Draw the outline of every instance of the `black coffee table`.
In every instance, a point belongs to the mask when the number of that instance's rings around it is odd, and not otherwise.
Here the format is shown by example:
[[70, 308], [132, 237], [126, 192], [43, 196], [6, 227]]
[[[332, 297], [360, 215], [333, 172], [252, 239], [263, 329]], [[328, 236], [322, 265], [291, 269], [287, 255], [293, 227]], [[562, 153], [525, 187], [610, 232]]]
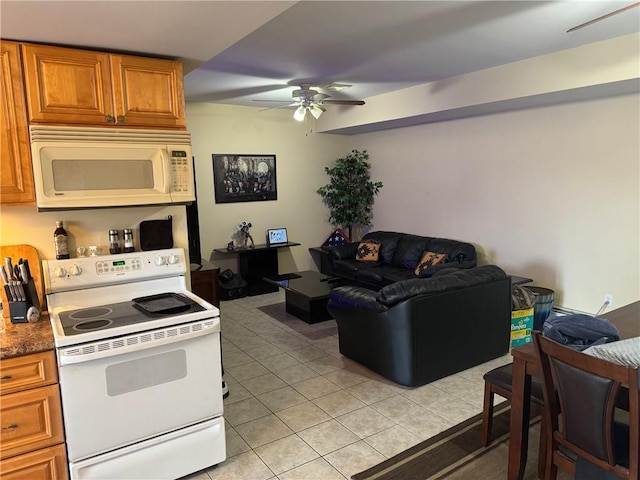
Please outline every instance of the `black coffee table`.
[[326, 307], [331, 289], [338, 285], [336, 281], [327, 275], [314, 271], [302, 271], [294, 273], [262, 278], [265, 282], [275, 285], [285, 290], [286, 308], [287, 312], [297, 317], [310, 324], [316, 323], [328, 320], [332, 318], [329, 314]]

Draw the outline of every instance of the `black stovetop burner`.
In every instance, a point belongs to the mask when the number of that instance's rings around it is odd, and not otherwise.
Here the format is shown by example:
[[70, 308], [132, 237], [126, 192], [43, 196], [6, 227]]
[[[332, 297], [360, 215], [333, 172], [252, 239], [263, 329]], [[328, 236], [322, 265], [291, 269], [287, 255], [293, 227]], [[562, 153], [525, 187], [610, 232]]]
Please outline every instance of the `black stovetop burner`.
[[154, 319], [180, 315], [205, 310], [205, 308], [184, 295], [173, 293], [164, 293], [145, 297], [141, 297], [129, 301], [60, 312], [59, 317], [65, 335], [69, 336], [99, 330], [146, 322]]

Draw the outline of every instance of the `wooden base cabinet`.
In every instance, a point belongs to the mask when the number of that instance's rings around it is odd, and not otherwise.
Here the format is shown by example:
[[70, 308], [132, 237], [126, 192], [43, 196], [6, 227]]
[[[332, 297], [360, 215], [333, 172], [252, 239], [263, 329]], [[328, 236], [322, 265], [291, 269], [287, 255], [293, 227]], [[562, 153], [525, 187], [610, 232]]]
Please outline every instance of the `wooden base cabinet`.
[[105, 126], [186, 129], [183, 84], [183, 73], [181, 64], [175, 61], [33, 44], [22, 44], [29, 121], [33, 123], [76, 124], [91, 126]]
[[54, 446], [10, 458], [1, 462], [1, 472], [3, 480], [68, 480], [68, 471], [66, 455], [64, 444]]
[[24, 93], [24, 88], [20, 56], [19, 44], [2, 40], [0, 44], [0, 140], [1, 147], [0, 156], [0, 203], [35, 204], [34, 180], [32, 171], [30, 147]]
[[50, 351], [2, 359], [2, 375], [0, 379], [0, 469], [3, 479], [68, 479], [68, 473], [65, 447], [60, 393], [58, 384], [55, 353]]

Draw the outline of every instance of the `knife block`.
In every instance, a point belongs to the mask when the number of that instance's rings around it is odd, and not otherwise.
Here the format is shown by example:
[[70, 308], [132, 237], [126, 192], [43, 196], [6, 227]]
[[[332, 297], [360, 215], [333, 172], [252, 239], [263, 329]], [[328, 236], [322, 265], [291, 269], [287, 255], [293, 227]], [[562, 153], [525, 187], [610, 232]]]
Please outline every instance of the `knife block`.
[[[17, 324], [18, 323], [27, 323], [29, 322], [27, 313], [31, 307], [35, 307], [40, 312], [41, 308], [33, 279], [30, 279], [27, 284], [22, 284], [25, 296], [25, 301], [13, 301], [9, 300], [9, 310], [11, 323]], [[12, 298], [9, 287], [5, 285], [5, 293], [8, 299]]]

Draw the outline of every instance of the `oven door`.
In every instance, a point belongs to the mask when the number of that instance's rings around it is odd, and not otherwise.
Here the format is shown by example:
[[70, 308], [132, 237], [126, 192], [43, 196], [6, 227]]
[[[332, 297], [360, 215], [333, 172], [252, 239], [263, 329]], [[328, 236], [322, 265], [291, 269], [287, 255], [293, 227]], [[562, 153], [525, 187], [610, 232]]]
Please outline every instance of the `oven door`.
[[68, 457], [71, 462], [79, 460], [221, 416], [223, 412], [219, 317], [82, 345], [58, 350], [59, 372]]

